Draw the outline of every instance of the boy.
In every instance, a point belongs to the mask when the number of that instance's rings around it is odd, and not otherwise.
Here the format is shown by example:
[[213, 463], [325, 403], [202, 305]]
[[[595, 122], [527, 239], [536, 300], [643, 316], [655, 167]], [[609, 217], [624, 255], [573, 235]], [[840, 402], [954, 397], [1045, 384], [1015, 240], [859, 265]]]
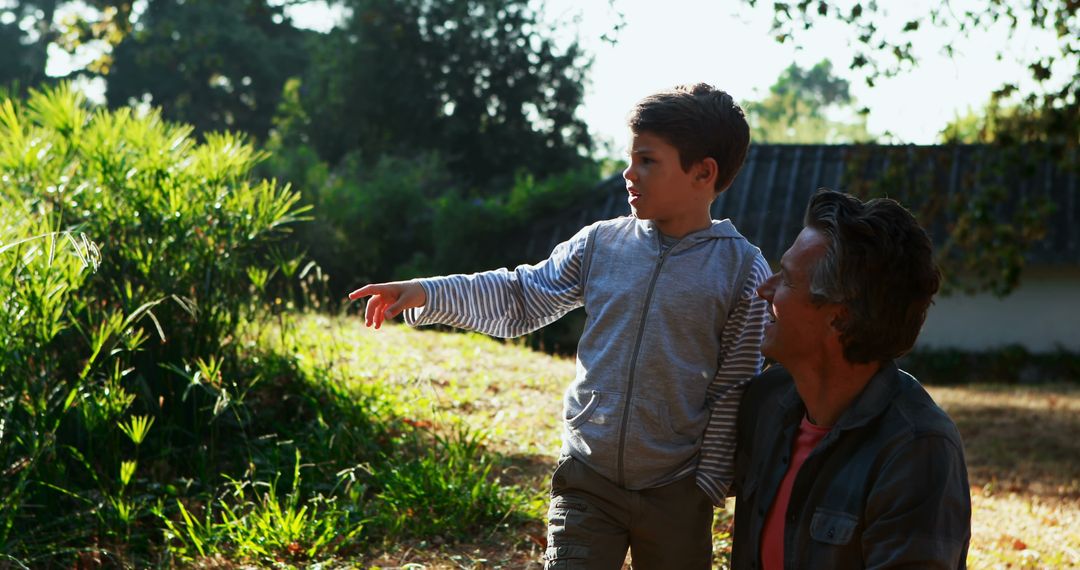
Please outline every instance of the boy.
[[750, 132], [742, 111], [729, 95], [703, 83], [654, 94], [637, 103], [628, 120], [632, 138], [628, 167], [623, 172], [633, 216], [594, 223], [556, 247], [548, 259], [536, 265], [478, 273], [366, 286], [350, 294], [350, 300], [371, 295], [365, 313], [367, 326], [379, 328], [384, 320], [404, 312], [408, 325], [441, 323], [503, 337], [518, 336], [542, 327], [577, 307], [584, 306], [588, 317], [578, 348], [576, 377], [565, 392], [563, 442], [558, 466], [552, 477], [546, 568], [619, 569], [629, 547], [636, 569], [710, 568], [712, 506], [722, 504], [733, 474], [735, 413], [746, 382], [761, 369], [760, 344], [767, 306], [754, 292], [771, 273], [760, 252], [736, 231], [730, 221], [712, 221], [709, 206], [730, 185], [746, 157]]

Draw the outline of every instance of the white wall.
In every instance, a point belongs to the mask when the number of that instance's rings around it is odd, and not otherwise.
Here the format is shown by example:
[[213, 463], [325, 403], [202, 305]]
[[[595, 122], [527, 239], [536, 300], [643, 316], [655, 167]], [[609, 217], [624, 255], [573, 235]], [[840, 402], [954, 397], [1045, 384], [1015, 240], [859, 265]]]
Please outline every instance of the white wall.
[[1022, 275], [1020, 286], [1010, 295], [1001, 299], [988, 294], [971, 296], [957, 295], [937, 298], [929, 311], [925, 325], [916, 346], [930, 348], [952, 348], [981, 351], [1012, 344], [1021, 345], [1033, 352], [1050, 352], [1061, 348], [1080, 353], [1080, 268], [1037, 268], [1027, 267]]

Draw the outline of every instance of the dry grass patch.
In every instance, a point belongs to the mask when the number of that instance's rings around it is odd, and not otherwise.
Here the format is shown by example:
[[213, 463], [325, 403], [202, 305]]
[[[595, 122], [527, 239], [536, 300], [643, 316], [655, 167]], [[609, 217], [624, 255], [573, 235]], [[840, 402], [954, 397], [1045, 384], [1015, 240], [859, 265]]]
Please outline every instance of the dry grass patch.
[[1080, 387], [1074, 383], [1033, 387], [999, 386], [929, 387], [930, 393], [957, 423], [964, 441], [973, 495], [972, 543], [968, 561], [971, 568], [1080, 568]]
[[[344, 382], [377, 383], [394, 396], [400, 416], [440, 431], [461, 424], [487, 432], [486, 446], [506, 457], [499, 477], [536, 493], [530, 512], [534, 520], [520, 527], [495, 529], [467, 544], [447, 544], [438, 539], [390, 545], [358, 562], [362, 567], [448, 569], [539, 568], [547, 485], [559, 445], [562, 391], [575, 373], [573, 359], [547, 357], [514, 343], [502, 343], [476, 334], [450, 334], [391, 325], [377, 332], [364, 328], [361, 319], [311, 316], [298, 320], [299, 351], [324, 366], [339, 367]], [[932, 395], [955, 419], [964, 438], [973, 492], [973, 539], [969, 555], [970, 568], [1080, 568], [1080, 386], [1072, 383], [1037, 387], [990, 386], [928, 387]], [[724, 538], [717, 535], [717, 550], [728, 546]]]

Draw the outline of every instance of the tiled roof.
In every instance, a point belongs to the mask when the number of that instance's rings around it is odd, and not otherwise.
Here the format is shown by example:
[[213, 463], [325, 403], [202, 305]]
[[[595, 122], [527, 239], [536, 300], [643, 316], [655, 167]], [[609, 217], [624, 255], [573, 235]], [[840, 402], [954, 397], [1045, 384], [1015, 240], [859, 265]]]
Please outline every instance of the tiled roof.
[[[1021, 201], [1048, 197], [1055, 206], [1047, 221], [1046, 238], [1032, 248], [1027, 257], [1032, 263], [1080, 265], [1080, 210], [1077, 167], [1067, 169], [1048, 159], [1016, 164], [997, 148], [975, 145], [934, 146], [752, 145], [745, 164], [733, 185], [712, 204], [713, 218], [731, 218], [740, 232], [761, 248], [768, 260], [777, 261], [801, 229], [803, 213], [810, 196], [821, 186], [865, 196], [886, 195], [896, 199], [918, 215], [920, 206], [927, 201], [962, 203], [976, 185], [992, 185], [1001, 195], [989, 208], [990, 214], [1006, 222]], [[595, 198], [560, 216], [536, 223], [529, 246], [530, 257], [541, 258], [556, 244], [590, 222], [629, 214], [623, 179], [618, 173], [597, 184]], [[936, 243], [944, 240], [951, 219], [944, 217], [935, 221], [924, 221]]]

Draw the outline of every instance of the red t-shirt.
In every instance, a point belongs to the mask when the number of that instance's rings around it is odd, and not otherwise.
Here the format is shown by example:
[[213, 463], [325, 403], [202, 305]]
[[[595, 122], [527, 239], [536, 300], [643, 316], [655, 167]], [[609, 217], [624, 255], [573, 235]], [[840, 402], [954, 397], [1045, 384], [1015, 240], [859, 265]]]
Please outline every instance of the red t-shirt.
[[830, 430], [830, 427], [822, 427], [811, 423], [805, 415], [800, 424], [793, 446], [789, 467], [780, 485], [775, 498], [767, 514], [762, 532], [761, 549], [762, 570], [782, 570], [784, 566], [784, 546], [785, 520], [793, 484], [800, 468], [812, 451]]

